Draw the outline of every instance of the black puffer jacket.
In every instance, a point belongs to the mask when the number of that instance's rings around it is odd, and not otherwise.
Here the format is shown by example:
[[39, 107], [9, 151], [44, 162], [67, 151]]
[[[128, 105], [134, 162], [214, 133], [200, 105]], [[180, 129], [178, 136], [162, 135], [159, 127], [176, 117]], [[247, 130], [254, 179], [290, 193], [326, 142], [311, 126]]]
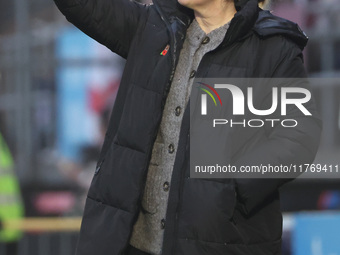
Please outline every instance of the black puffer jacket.
[[[56, 4], [69, 21], [90, 36], [127, 60], [125, 69], [102, 151], [89, 192], [82, 223], [77, 255], [114, 255], [123, 254], [128, 244], [132, 229], [140, 208], [151, 151], [160, 123], [164, 105], [187, 29], [193, 17], [192, 11], [180, 6], [176, 0], [154, 0], [154, 4], [147, 6], [126, 0], [55, 0]], [[239, 179], [235, 180], [205, 180], [189, 178], [189, 111], [187, 107], [183, 117], [170, 191], [164, 231], [163, 255], [224, 255], [228, 254], [267, 255], [280, 254], [282, 216], [280, 210], [278, 189], [286, 180]], [[295, 24], [274, 16], [270, 13], [259, 9], [255, 0], [250, 0], [238, 10], [222, 43], [217, 49], [204, 55], [197, 71], [197, 77], [305, 77], [301, 51], [308, 40]], [[300, 125], [289, 132], [278, 126], [265, 134], [267, 142], [263, 143], [255, 150], [246, 150], [234, 160], [248, 165], [270, 162], [274, 164], [290, 163], [312, 163], [318, 146], [321, 124], [316, 116], [314, 104], [311, 100], [307, 106], [313, 117], [300, 116], [297, 111], [291, 113]], [[159, 53], [170, 43], [170, 54], [163, 56]], [[247, 148], [247, 141], [240, 137], [230, 137], [231, 142], [243, 141]], [[238, 198], [234, 197], [236, 189]]]

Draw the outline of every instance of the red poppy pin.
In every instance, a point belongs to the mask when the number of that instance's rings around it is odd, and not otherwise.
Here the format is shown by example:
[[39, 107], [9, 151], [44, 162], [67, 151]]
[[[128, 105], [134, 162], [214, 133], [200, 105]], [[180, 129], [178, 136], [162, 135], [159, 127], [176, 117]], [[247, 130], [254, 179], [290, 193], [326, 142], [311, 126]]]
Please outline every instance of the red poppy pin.
[[165, 56], [168, 52], [170, 48], [170, 47], [169, 43], [165, 48], [160, 54], [160, 55]]

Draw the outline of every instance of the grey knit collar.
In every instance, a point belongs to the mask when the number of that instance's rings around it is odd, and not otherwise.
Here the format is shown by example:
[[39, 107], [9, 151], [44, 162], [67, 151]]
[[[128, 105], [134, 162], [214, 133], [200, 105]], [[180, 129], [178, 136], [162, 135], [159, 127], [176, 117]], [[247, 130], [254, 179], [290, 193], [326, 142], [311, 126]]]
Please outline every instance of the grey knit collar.
[[196, 19], [194, 19], [190, 25], [187, 31], [187, 35], [189, 43], [194, 46], [199, 46], [207, 35], [210, 38], [219, 38], [224, 37], [229, 27], [230, 23], [230, 21], [222, 26], [217, 28], [213, 30], [207, 34], [203, 31]]

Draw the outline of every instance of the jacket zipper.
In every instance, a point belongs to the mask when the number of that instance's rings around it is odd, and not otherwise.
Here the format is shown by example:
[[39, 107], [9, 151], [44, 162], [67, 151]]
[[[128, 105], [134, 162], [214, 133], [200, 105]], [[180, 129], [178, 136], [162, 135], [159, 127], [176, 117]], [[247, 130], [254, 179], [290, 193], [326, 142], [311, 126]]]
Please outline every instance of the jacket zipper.
[[161, 18], [166, 25], [167, 28], [170, 33], [170, 48], [171, 52], [170, 56], [171, 56], [172, 67], [170, 75], [168, 82], [165, 87], [163, 95], [162, 106], [162, 111], [165, 105], [166, 98], [170, 89], [171, 83], [173, 79], [175, 71], [176, 57], [176, 45], [174, 32], [172, 31], [171, 26], [167, 19], [164, 16], [156, 1], [154, 3], [156, 9], [160, 15]]
[[[185, 171], [182, 171], [181, 175], [180, 176], [180, 188], [179, 195], [178, 205], [176, 210], [175, 219], [174, 235], [174, 239], [175, 241], [178, 235], [178, 226], [179, 212], [180, 212], [183, 201], [182, 200], [182, 196], [184, 187]], [[187, 153], [190, 142], [190, 128], [188, 133], [186, 146], [185, 153]], [[175, 245], [173, 245], [171, 250], [171, 254], [175, 254]], [[190, 165], [190, 158], [188, 164]], [[190, 151], [189, 154], [190, 156]]]
[[[157, 1], [154, 1], [154, 6], [155, 4], [156, 9], [160, 15], [161, 18], [166, 25], [167, 28], [170, 33], [170, 46], [171, 54], [170, 54], [172, 62], [172, 67], [169, 79], [164, 90], [163, 96], [162, 107], [162, 111], [163, 111], [165, 104], [167, 95], [170, 89], [171, 83], [173, 79], [175, 71], [176, 63], [176, 42], [175, 35], [168, 20], [165, 18], [161, 10], [158, 5]], [[183, 187], [183, 181], [184, 173], [186, 172], [182, 171], [184, 172], [180, 176], [180, 188], [182, 191]], [[177, 208], [175, 216], [176, 224], [178, 219], [178, 210]], [[175, 226], [174, 233], [174, 240], [177, 232], [177, 226]], [[171, 250], [171, 254], [173, 254], [174, 245], [172, 245]]]
[[[175, 51], [176, 53], [175, 46], [174, 35], [170, 24], [165, 18], [157, 3], [155, 1], [154, 5], [164, 23], [165, 23], [167, 28], [170, 33], [170, 54], [172, 66], [170, 77], [168, 82], [165, 87], [162, 100], [161, 111], [163, 112], [166, 100], [167, 95], [170, 88], [171, 83], [173, 79], [175, 70]], [[142, 181], [141, 188], [142, 192], [141, 192], [139, 200], [139, 201], [141, 207], [142, 196], [143, 197], [145, 189], [147, 176], [145, 176]], [[152, 144], [155, 142], [158, 131], [157, 129], [153, 138], [153, 142]], [[148, 161], [149, 163], [151, 156], [151, 150], [149, 150], [148, 155], [149, 160]]]
[[[154, 1], [154, 4], [163, 21], [166, 25], [168, 30], [170, 33], [170, 46], [171, 44], [170, 50], [172, 47], [171, 55], [170, 53], [172, 60], [172, 69], [169, 80], [165, 88], [163, 96], [162, 109], [163, 110], [164, 108], [166, 97], [170, 87], [175, 72], [176, 56], [176, 45], [174, 32], [172, 31], [170, 23], [166, 20], [156, 1]], [[175, 241], [177, 234], [178, 236], [178, 222], [179, 214], [182, 204], [182, 195], [184, 187], [185, 171], [183, 171], [180, 175], [180, 182], [179, 186], [180, 190], [178, 204], [175, 215], [174, 239]], [[186, 150], [187, 152], [188, 148], [190, 140], [190, 130], [187, 139]], [[229, 46], [230, 40], [230, 38], [226, 38], [228, 39], [226, 42], [223, 46], [225, 47]], [[173, 244], [171, 248], [171, 254], [174, 254], [175, 244]]]

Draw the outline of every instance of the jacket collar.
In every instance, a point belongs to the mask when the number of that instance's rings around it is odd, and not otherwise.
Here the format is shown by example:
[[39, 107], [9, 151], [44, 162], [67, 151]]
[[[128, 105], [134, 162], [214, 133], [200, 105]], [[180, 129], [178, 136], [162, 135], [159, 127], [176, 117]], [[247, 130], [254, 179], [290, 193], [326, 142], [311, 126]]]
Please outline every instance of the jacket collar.
[[[235, 0], [235, 5], [237, 12], [231, 21], [230, 26], [223, 41], [219, 47], [223, 47], [236, 41], [241, 40], [251, 33], [251, 31], [255, 31], [260, 36], [265, 37], [280, 34], [292, 40], [302, 49], [307, 45], [308, 38], [296, 23], [283, 19], [273, 15], [267, 11], [262, 11], [258, 6], [258, 0]], [[177, 0], [153, 0], [155, 4], [162, 14], [164, 19], [173, 27], [180, 28], [176, 30], [182, 34], [186, 32], [182, 30], [188, 27], [194, 18], [194, 14], [192, 10], [179, 4]], [[177, 26], [174, 21], [179, 21]]]
[[232, 43], [236, 41], [240, 40], [249, 34], [253, 27], [258, 17], [260, 8], [258, 6], [258, 0], [254, 0], [244, 1], [241, 0], [235, 4], [237, 11], [234, 17], [231, 21], [230, 26], [223, 41], [221, 45], [222, 47]]
[[170, 22], [171, 22], [173, 18], [177, 18], [178, 19], [187, 26], [189, 26], [194, 17], [194, 12], [190, 9], [183, 6], [179, 4], [177, 0], [153, 0], [153, 2], [161, 12], [164, 18]]
[[[235, 5], [238, 11], [235, 15], [231, 22], [227, 33], [221, 45], [223, 46], [227, 44], [231, 43], [245, 36], [251, 29], [254, 25], [257, 19], [259, 10], [257, 0], [238, 0]], [[162, 15], [169, 23], [173, 23], [174, 20], [179, 20], [187, 28], [190, 24], [194, 18], [194, 12], [190, 9], [183, 6], [179, 4], [177, 0], [153, 0], [154, 4], [159, 8]]]

